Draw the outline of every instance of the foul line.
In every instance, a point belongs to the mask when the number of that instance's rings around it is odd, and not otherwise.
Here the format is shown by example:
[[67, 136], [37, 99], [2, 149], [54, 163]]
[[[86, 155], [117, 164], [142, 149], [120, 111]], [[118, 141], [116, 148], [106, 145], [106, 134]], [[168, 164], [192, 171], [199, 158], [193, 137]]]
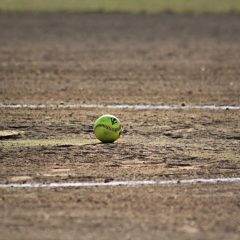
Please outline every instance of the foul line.
[[240, 177], [236, 177], [234, 178], [223, 178], [205, 179], [201, 178], [197, 179], [177, 180], [145, 180], [133, 181], [135, 180], [129, 181], [122, 181], [100, 182], [72, 182], [66, 183], [68, 182], [52, 183], [31, 183], [17, 184], [13, 183], [7, 184], [0, 184], [0, 189], [19, 188], [70, 188], [91, 187], [104, 187], [125, 186], [129, 186], [150, 185], [167, 185], [188, 184], [201, 184], [206, 183], [210, 184], [227, 183], [240, 183]]
[[88, 108], [109, 109], [122, 109], [143, 110], [183, 110], [192, 109], [213, 110], [240, 110], [240, 106], [232, 106], [222, 105], [218, 106], [214, 105], [183, 105], [185, 106], [179, 105], [153, 105], [135, 104], [137, 105], [131, 104], [98, 104], [0, 104], [0, 108], [3, 109], [77, 109]]

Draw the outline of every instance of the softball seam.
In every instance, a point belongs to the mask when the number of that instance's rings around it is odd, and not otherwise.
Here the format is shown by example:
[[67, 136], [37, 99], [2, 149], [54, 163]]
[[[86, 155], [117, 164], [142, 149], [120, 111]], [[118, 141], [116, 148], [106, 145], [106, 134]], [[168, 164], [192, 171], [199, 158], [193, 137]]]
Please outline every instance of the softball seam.
[[121, 130], [121, 126], [120, 126], [117, 128], [113, 128], [109, 126], [102, 124], [97, 124], [95, 127], [95, 129], [99, 127], [102, 127], [108, 130], [115, 132], [117, 132]]

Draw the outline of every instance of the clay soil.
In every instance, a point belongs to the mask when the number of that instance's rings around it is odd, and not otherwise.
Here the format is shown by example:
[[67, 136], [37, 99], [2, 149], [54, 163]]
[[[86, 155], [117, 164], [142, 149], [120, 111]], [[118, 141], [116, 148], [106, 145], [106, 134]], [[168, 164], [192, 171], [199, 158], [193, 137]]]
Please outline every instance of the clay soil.
[[[65, 14], [0, 13], [0, 103], [11, 104], [25, 103], [46, 104], [90, 103], [127, 104], [240, 105], [240, 15], [186, 15], [162, 14], [158, 15], [104, 14]], [[15, 139], [0, 139], [0, 184], [13, 183], [88, 182], [106, 182], [118, 180], [218, 178], [223, 177], [240, 177], [240, 110], [170, 110], [70, 109], [0, 109], [0, 129], [20, 132]], [[240, 183], [210, 185], [206, 184], [165, 186], [111, 187], [88, 187], [64, 189], [0, 189], [0, 239], [237, 239], [240, 235]], [[93, 132], [93, 124], [97, 117], [106, 113], [114, 114], [122, 121], [124, 130], [120, 140], [113, 144], [101, 144], [96, 141]], [[62, 140], [64, 144], [35, 146], [20, 144], [21, 141], [50, 140]], [[88, 143], [83, 145], [67, 143], [69, 139]], [[11, 145], [8, 140], [19, 144]]]

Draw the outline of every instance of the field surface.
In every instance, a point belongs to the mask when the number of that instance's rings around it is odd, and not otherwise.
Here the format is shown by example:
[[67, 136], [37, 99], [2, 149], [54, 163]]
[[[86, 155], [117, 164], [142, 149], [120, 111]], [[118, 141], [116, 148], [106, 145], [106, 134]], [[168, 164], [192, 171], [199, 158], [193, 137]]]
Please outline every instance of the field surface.
[[28, 11], [41, 12], [54, 12], [58, 11], [63, 12], [117, 12], [140, 13], [155, 13], [164, 12], [187, 13], [185, 12], [194, 13], [224, 13], [228, 12], [235, 13], [240, 12], [240, 0], [171, 0], [123, 0], [119, 1], [113, 0], [67, 0], [33, 0], [1, 0], [0, 5], [0, 11], [7, 11], [12, 12], [17, 11], [24, 12]]
[[[211, 105], [240, 106], [240, 63], [239, 59], [240, 45], [240, 16], [236, 14], [158, 14], [154, 15], [113, 13], [106, 14], [52, 13], [0, 13], [0, 104], [9, 104], [107, 104], [197, 105]], [[239, 177], [240, 167], [240, 110], [187, 109], [181, 110], [140, 110], [87, 108], [65, 109], [14, 109], [0, 107], [0, 184], [20, 183], [107, 182], [126, 180], [169, 180], [225, 178]], [[0, 239], [97, 239], [240, 239], [240, 183], [218, 184], [184, 184], [160, 186], [130, 186], [41, 189], [30, 189], [0, 188]], [[113, 144], [100, 144], [95, 138], [93, 132], [94, 121], [101, 115], [107, 113], [115, 114], [122, 121], [124, 130], [120, 140]], [[2, 131], [13, 131], [19, 133], [11, 137], [4, 135]]]

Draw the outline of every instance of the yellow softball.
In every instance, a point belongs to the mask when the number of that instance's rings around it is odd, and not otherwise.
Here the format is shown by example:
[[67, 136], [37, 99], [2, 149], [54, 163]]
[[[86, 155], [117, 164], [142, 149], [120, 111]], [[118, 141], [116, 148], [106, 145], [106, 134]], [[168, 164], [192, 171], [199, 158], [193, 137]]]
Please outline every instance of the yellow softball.
[[104, 143], [111, 143], [117, 140], [120, 136], [122, 129], [121, 123], [120, 122], [118, 118], [112, 115], [103, 115], [96, 120], [94, 127], [94, 132], [97, 139]]

